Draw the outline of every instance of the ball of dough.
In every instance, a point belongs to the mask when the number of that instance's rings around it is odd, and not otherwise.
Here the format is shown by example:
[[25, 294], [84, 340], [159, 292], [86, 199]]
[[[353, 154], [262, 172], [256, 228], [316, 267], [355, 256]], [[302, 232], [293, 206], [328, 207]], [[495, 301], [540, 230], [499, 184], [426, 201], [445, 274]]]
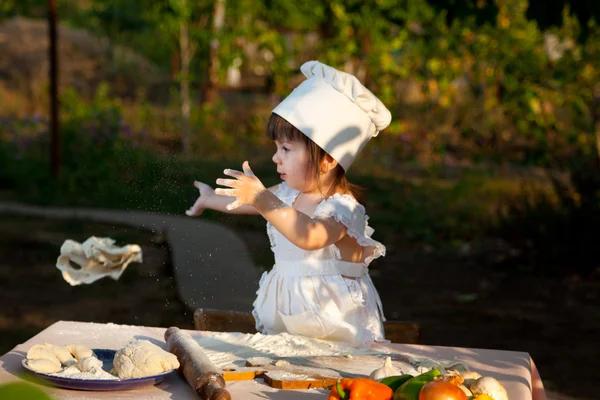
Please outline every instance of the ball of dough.
[[87, 357], [91, 357], [94, 355], [93, 354], [92, 350], [85, 346], [80, 344], [70, 344], [64, 347], [72, 354], [75, 359], [79, 360]]
[[179, 363], [175, 355], [163, 349], [147, 340], [134, 340], [123, 348], [116, 352], [113, 363], [116, 373], [122, 379], [136, 378], [155, 375], [175, 369], [179, 367]]
[[44, 358], [39, 358], [37, 359], [28, 359], [27, 364], [31, 369], [37, 372], [49, 374], [47, 373], [54, 373], [58, 372], [62, 369], [60, 365], [57, 366], [56, 363]]
[[27, 353], [27, 360], [41, 359], [46, 360], [54, 365], [60, 369], [61, 367], [61, 363], [52, 350], [47, 345], [37, 344], [32, 346]]
[[69, 366], [75, 363], [75, 360], [71, 354], [66, 348], [66, 347], [48, 344], [46, 345], [50, 347], [50, 348], [54, 354], [59, 360], [63, 366]]
[[103, 365], [102, 361], [95, 357], [86, 357], [77, 361], [75, 365], [81, 372], [94, 372], [98, 370], [101, 370]]

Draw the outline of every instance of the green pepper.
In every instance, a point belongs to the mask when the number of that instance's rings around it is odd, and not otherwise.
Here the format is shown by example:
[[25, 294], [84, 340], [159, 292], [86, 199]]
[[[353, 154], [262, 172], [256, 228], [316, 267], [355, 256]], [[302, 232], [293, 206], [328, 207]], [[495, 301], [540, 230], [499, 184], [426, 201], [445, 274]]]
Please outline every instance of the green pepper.
[[402, 375], [390, 376], [381, 380], [380, 383], [384, 384], [389, 387], [395, 392], [398, 388], [408, 380], [413, 378], [413, 376], [409, 374], [406, 374]]
[[433, 380], [437, 376], [442, 373], [436, 369], [432, 369], [432, 370], [417, 376], [410, 379], [404, 383], [395, 391], [394, 395], [393, 400], [418, 400], [419, 396], [419, 393], [424, 385]]

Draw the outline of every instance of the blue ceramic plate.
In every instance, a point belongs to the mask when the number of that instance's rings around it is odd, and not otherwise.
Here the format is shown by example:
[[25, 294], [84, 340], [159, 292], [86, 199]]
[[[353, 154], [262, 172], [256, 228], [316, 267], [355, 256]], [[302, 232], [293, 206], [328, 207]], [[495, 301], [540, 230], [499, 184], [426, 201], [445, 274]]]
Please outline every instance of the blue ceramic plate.
[[[38, 378], [55, 386], [72, 389], [94, 391], [114, 391], [135, 389], [141, 387], [155, 385], [165, 380], [174, 370], [156, 375], [139, 378], [109, 380], [79, 379], [55, 376], [34, 371], [27, 364], [27, 358], [22, 359], [22, 366]], [[104, 349], [92, 349], [98, 359], [102, 361], [104, 371], [110, 371], [113, 367], [113, 361], [116, 350]]]

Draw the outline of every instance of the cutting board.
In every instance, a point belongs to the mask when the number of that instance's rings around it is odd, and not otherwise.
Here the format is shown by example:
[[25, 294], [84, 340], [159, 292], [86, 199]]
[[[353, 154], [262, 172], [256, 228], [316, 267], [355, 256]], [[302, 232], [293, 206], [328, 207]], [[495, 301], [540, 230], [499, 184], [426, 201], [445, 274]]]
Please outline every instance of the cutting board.
[[246, 366], [234, 369], [230, 368], [222, 370], [225, 381], [250, 380], [261, 377], [269, 386], [280, 389], [294, 389], [329, 388], [334, 385], [339, 378], [346, 377], [368, 376], [372, 371], [381, 367], [388, 356], [392, 358], [392, 364], [401, 371], [407, 372], [415, 368], [407, 356], [400, 354], [380, 354], [376, 355], [328, 356], [295, 357], [277, 358], [256, 357], [246, 360]]

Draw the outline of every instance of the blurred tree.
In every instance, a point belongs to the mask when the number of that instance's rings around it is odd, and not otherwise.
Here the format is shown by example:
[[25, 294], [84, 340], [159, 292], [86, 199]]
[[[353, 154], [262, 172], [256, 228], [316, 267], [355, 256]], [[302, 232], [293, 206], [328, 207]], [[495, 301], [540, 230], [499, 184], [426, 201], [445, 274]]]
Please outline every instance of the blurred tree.
[[189, 41], [189, 28], [191, 13], [191, 8], [186, 0], [172, 0], [171, 3], [177, 17], [179, 28], [179, 50], [181, 63], [179, 80], [180, 80], [181, 113], [182, 125], [182, 133], [183, 152], [186, 156], [190, 154], [191, 135], [190, 128], [190, 108], [191, 108], [189, 91], [190, 75], [189, 73], [191, 60], [195, 51], [195, 46]]
[[212, 22], [212, 36], [209, 49], [209, 62], [207, 70], [207, 84], [204, 93], [204, 100], [209, 103], [214, 102], [219, 79], [218, 80], [219, 72], [218, 74], [219, 64], [218, 55], [220, 47], [220, 42], [219, 35], [224, 26], [226, 6], [226, 0], [215, 0]]
[[47, 0], [2, 0], [0, 3], [0, 20], [16, 16], [23, 16], [39, 18], [45, 18], [47, 11]]
[[495, 4], [494, 0], [426, 0], [437, 12], [445, 12], [447, 21], [450, 24], [456, 19], [462, 20], [474, 17], [477, 25], [482, 25], [485, 23], [491, 23], [495, 20], [498, 9]]
[[[582, 27], [583, 38], [587, 37], [588, 32], [587, 25], [590, 19], [600, 20], [600, 2], [593, 0], [529, 0], [527, 10], [527, 18], [536, 22], [542, 30], [563, 25], [563, 10], [565, 6], [569, 8], [578, 20]], [[478, 26], [488, 23], [493, 23], [498, 12], [498, 8], [493, 0], [427, 0], [427, 2], [439, 12], [445, 12], [447, 17], [447, 22], [450, 23], [456, 19], [463, 20], [467, 18], [474, 17]]]
[[527, 12], [527, 17], [536, 21], [540, 28], [544, 30], [553, 27], [559, 27], [565, 22], [564, 17], [563, 8], [568, 7], [576, 18], [581, 26], [581, 35], [580, 40], [585, 40], [590, 33], [588, 29], [588, 23], [591, 19], [600, 20], [600, 2], [596, 0], [530, 0]]
[[[87, 13], [88, 21], [92, 23], [84, 28], [94, 31], [102, 37], [113, 43], [118, 43], [128, 39], [128, 37], [149, 27], [143, 16], [143, 10], [145, 5], [145, 1], [125, 0], [116, 0], [108, 2], [97, 0], [92, 0], [91, 6]], [[115, 46], [107, 44], [106, 43], [106, 50], [111, 61], [115, 62]]]
[[[165, 70], [171, 68], [178, 83], [176, 94], [181, 96], [182, 121], [187, 119], [200, 92], [200, 105], [214, 86], [223, 86], [232, 67], [261, 76], [276, 94], [287, 94], [297, 80], [291, 78], [304, 61], [315, 58], [357, 75], [391, 107], [395, 117], [387, 135], [400, 134], [415, 145], [406, 152], [419, 155], [423, 150], [443, 152], [449, 142], [456, 148], [458, 142], [473, 157], [547, 166], [554, 157], [568, 157], [574, 147], [589, 148], [590, 117], [594, 102], [598, 56], [592, 49], [591, 40], [574, 42], [586, 28], [594, 38], [598, 28], [591, 22], [585, 26], [578, 21], [596, 14], [599, 2], [571, 1], [571, 8], [561, 9], [560, 19], [554, 10], [561, 2], [549, 1], [545, 12], [539, 0], [310, 0], [300, 2], [281, 0], [127, 0], [74, 2], [59, 0], [59, 7], [70, 7], [72, 14], [63, 21], [89, 30], [116, 43], [135, 49]], [[5, 0], [1, 6], [4, 13], [35, 15], [40, 0]], [[407, 85], [416, 93], [409, 108], [404, 103]], [[80, 7], [80, 18], [74, 18], [74, 3]], [[588, 15], [581, 17], [584, 5], [590, 5]], [[546, 22], [537, 22], [531, 17], [538, 14]], [[209, 106], [200, 112], [212, 112]], [[560, 26], [550, 26], [560, 20]], [[183, 122], [182, 132], [188, 131]]]

